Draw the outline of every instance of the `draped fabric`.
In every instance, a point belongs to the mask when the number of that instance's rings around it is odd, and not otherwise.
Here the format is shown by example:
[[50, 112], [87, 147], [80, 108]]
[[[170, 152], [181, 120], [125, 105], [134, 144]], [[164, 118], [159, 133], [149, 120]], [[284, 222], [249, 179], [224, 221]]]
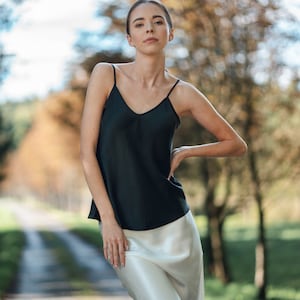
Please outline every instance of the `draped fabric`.
[[190, 211], [186, 215], [173, 222], [158, 228], [152, 230], [142, 231], [137, 231], [123, 230], [129, 242], [129, 249], [126, 253], [126, 263], [124, 268], [120, 268], [116, 270], [118, 275], [124, 286], [128, 291], [130, 296], [137, 300], [155, 300], [159, 299], [176, 300], [204, 300], [203, 253], [199, 235], [191, 213]]
[[[98, 142], [96, 154], [106, 187], [117, 221], [123, 229], [140, 230], [152, 229], [169, 223], [185, 215], [189, 210], [181, 184], [175, 177], [168, 178], [170, 167], [172, 145], [174, 133], [180, 122], [179, 118], [173, 107], [169, 97], [179, 80], [173, 86], [167, 95], [157, 106], [142, 114], [135, 113], [127, 104], [117, 86], [115, 68], [113, 65], [115, 82], [107, 101], [102, 116]], [[93, 200], [88, 218], [100, 219], [100, 215]]]

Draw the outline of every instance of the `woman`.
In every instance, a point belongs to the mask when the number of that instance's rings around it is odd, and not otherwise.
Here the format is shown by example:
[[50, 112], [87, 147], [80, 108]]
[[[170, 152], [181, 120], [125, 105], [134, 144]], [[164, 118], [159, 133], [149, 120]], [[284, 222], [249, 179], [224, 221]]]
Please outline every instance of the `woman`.
[[[131, 296], [138, 300], [171, 300], [176, 299], [195, 300], [204, 299], [202, 252], [199, 236], [181, 186], [173, 175], [182, 160], [189, 157], [214, 157], [237, 156], [244, 154], [246, 150], [246, 144], [231, 126], [220, 116], [201, 92], [190, 84], [178, 79], [166, 71], [164, 49], [174, 36], [171, 18], [165, 6], [156, 1], [136, 1], [129, 10], [127, 21], [127, 37], [129, 44], [136, 49], [135, 61], [129, 63], [112, 65], [104, 63], [97, 64], [92, 73], [88, 87], [82, 121], [81, 142], [82, 161], [87, 182], [93, 197], [92, 205], [89, 217], [100, 220], [105, 258], [114, 266], [119, 277]], [[175, 129], [180, 124], [180, 116], [190, 115], [217, 138], [218, 142], [201, 145], [183, 146], [172, 150], [172, 141]]]

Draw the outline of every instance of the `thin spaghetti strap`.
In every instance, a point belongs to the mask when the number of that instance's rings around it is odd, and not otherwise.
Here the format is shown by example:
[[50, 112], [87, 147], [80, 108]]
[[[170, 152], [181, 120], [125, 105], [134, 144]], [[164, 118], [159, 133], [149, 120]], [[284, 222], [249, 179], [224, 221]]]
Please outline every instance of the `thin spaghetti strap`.
[[114, 64], [111, 64], [113, 69], [114, 77], [114, 85], [116, 85], [116, 72]]
[[176, 86], [179, 82], [180, 81], [178, 78], [177, 80], [170, 90], [168, 94], [167, 93], [167, 98], [168, 98]]

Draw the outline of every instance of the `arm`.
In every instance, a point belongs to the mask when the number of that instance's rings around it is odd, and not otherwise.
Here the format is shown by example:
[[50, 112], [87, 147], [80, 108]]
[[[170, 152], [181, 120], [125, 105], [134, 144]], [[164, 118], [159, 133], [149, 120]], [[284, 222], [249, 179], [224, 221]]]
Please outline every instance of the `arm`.
[[247, 145], [234, 129], [230, 125], [215, 109], [202, 93], [192, 86], [183, 82], [175, 96], [178, 99], [174, 99], [178, 104], [179, 114], [192, 116], [195, 120], [217, 138], [218, 142], [192, 146], [185, 146], [174, 149], [169, 177], [172, 176], [175, 170], [183, 159], [190, 157], [218, 157], [241, 156], [247, 151]]
[[92, 73], [89, 81], [82, 118], [80, 143], [81, 151], [81, 159], [86, 180], [98, 210], [101, 217], [102, 225], [102, 231], [104, 251], [105, 258], [110, 260], [113, 265], [117, 267], [120, 261], [123, 266], [125, 263], [125, 256], [124, 252], [127, 247], [127, 241], [121, 229], [116, 220], [104, 183], [100, 168], [96, 156], [96, 150], [99, 132], [99, 126], [105, 103], [113, 83], [112, 67], [107, 64], [97, 64]]

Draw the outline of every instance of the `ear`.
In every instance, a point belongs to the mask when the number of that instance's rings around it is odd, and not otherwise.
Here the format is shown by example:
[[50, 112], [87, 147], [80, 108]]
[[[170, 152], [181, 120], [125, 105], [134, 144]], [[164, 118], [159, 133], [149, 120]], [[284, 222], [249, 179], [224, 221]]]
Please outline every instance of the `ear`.
[[131, 47], [135, 47], [135, 46], [130, 35], [128, 33], [127, 36], [126, 35], [128, 43]]
[[174, 38], [174, 29], [170, 29], [169, 37], [169, 41], [172, 41]]

